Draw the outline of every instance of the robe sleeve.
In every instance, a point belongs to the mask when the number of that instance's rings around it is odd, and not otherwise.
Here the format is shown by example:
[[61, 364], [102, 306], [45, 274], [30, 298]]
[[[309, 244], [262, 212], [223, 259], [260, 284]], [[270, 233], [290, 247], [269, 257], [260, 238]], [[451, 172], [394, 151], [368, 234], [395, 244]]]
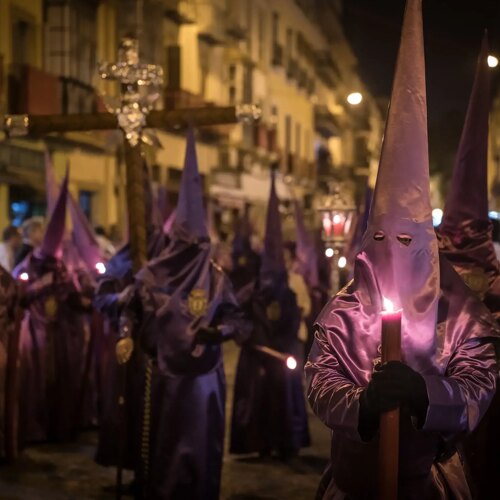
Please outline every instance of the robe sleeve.
[[429, 404], [423, 430], [454, 434], [465, 432], [471, 432], [477, 426], [488, 407], [494, 394], [496, 385], [497, 365], [494, 346], [488, 342], [483, 342], [479, 339], [472, 339], [463, 343], [455, 352], [450, 360], [444, 377], [434, 376], [423, 376], [426, 382]]
[[307, 364], [305, 368], [308, 389], [307, 394], [309, 402], [314, 412], [322, 421], [325, 425], [332, 429], [340, 429], [349, 437], [354, 440], [361, 441], [358, 430], [359, 399], [363, 388], [352, 383], [343, 372], [339, 363], [336, 351], [329, 339], [329, 334], [322, 327], [318, 326]]
[[228, 278], [224, 274], [220, 273], [219, 277], [222, 281], [223, 290], [220, 310], [218, 312], [216, 322], [226, 338], [234, 340], [238, 345], [242, 345], [250, 336], [252, 328], [251, 323], [246, 319], [244, 314], [238, 303], [231, 284]]

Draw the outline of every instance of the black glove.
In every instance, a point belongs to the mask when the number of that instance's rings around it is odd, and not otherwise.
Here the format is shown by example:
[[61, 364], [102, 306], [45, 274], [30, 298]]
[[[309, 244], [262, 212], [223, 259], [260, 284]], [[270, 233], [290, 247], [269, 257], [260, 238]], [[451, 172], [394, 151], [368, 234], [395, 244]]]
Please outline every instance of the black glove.
[[428, 404], [427, 388], [422, 376], [407, 365], [398, 361], [391, 361], [376, 367], [370, 382], [360, 397], [360, 405], [358, 431], [364, 441], [370, 440], [375, 434], [378, 428], [379, 414], [394, 409], [400, 406], [407, 407], [411, 415], [418, 418], [418, 427], [422, 427], [425, 420]]
[[222, 330], [214, 327], [209, 327], [201, 326], [196, 330], [195, 337], [196, 343], [201, 344], [221, 344], [225, 339]]
[[377, 368], [373, 375], [372, 380], [382, 397], [382, 403], [389, 402], [392, 404], [394, 400], [398, 400], [399, 404], [407, 408], [412, 416], [417, 417], [419, 421], [419, 426], [424, 424], [429, 402], [426, 384], [424, 378], [417, 372], [407, 365], [399, 361], [390, 361]]

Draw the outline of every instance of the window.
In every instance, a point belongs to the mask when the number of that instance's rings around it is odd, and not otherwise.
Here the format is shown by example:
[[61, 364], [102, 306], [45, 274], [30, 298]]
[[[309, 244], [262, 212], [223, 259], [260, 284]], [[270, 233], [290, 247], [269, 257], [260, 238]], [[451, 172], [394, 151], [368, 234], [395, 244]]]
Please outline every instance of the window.
[[259, 8], [258, 13], [258, 58], [259, 62], [264, 61], [265, 43], [265, 14], [263, 10]]
[[273, 12], [272, 19], [272, 40], [273, 46], [279, 44], [279, 15], [277, 12]]
[[94, 193], [91, 191], [83, 190], [79, 190], [79, 204], [82, 211], [86, 216], [89, 221], [92, 222], [92, 200]]
[[46, 0], [45, 11], [46, 22], [45, 53], [45, 66], [48, 71], [54, 74], [77, 80], [87, 85], [91, 85], [96, 73], [96, 4], [88, 1]]
[[301, 125], [300, 123], [296, 123], [296, 132], [295, 151], [297, 157], [301, 157]]
[[33, 64], [32, 56], [34, 55], [34, 50], [32, 50], [34, 43], [34, 29], [33, 24], [22, 18], [14, 18], [12, 25], [12, 61], [14, 65]]

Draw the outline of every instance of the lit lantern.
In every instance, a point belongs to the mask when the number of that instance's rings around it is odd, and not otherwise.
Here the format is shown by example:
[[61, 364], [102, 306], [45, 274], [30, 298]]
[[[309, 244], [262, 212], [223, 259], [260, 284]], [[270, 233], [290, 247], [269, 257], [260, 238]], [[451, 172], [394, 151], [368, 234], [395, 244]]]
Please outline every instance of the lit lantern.
[[351, 230], [356, 207], [345, 200], [341, 194], [339, 186], [335, 185], [329, 194], [324, 196], [318, 209], [321, 214], [322, 228], [322, 238], [326, 246], [325, 255], [332, 259], [331, 264], [331, 288], [333, 293], [337, 293], [339, 286], [339, 260]]

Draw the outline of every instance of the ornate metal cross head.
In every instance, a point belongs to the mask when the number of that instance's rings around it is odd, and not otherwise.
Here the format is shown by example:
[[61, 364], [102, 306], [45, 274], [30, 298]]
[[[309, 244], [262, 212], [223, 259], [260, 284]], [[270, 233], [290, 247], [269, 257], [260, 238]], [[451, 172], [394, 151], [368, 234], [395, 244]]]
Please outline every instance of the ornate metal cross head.
[[[117, 115], [119, 126], [124, 132], [127, 139], [133, 147], [141, 141], [142, 131], [146, 124], [146, 116], [153, 107], [160, 95], [160, 91], [163, 84], [163, 71], [160, 66], [149, 64], [140, 64], [139, 59], [139, 51], [138, 40], [131, 36], [126, 36], [121, 41], [118, 53], [118, 63], [100, 63], [99, 70], [101, 78], [108, 80], [115, 80], [121, 84], [121, 106], [111, 111]], [[148, 92], [141, 92], [141, 87], [147, 87]]]

